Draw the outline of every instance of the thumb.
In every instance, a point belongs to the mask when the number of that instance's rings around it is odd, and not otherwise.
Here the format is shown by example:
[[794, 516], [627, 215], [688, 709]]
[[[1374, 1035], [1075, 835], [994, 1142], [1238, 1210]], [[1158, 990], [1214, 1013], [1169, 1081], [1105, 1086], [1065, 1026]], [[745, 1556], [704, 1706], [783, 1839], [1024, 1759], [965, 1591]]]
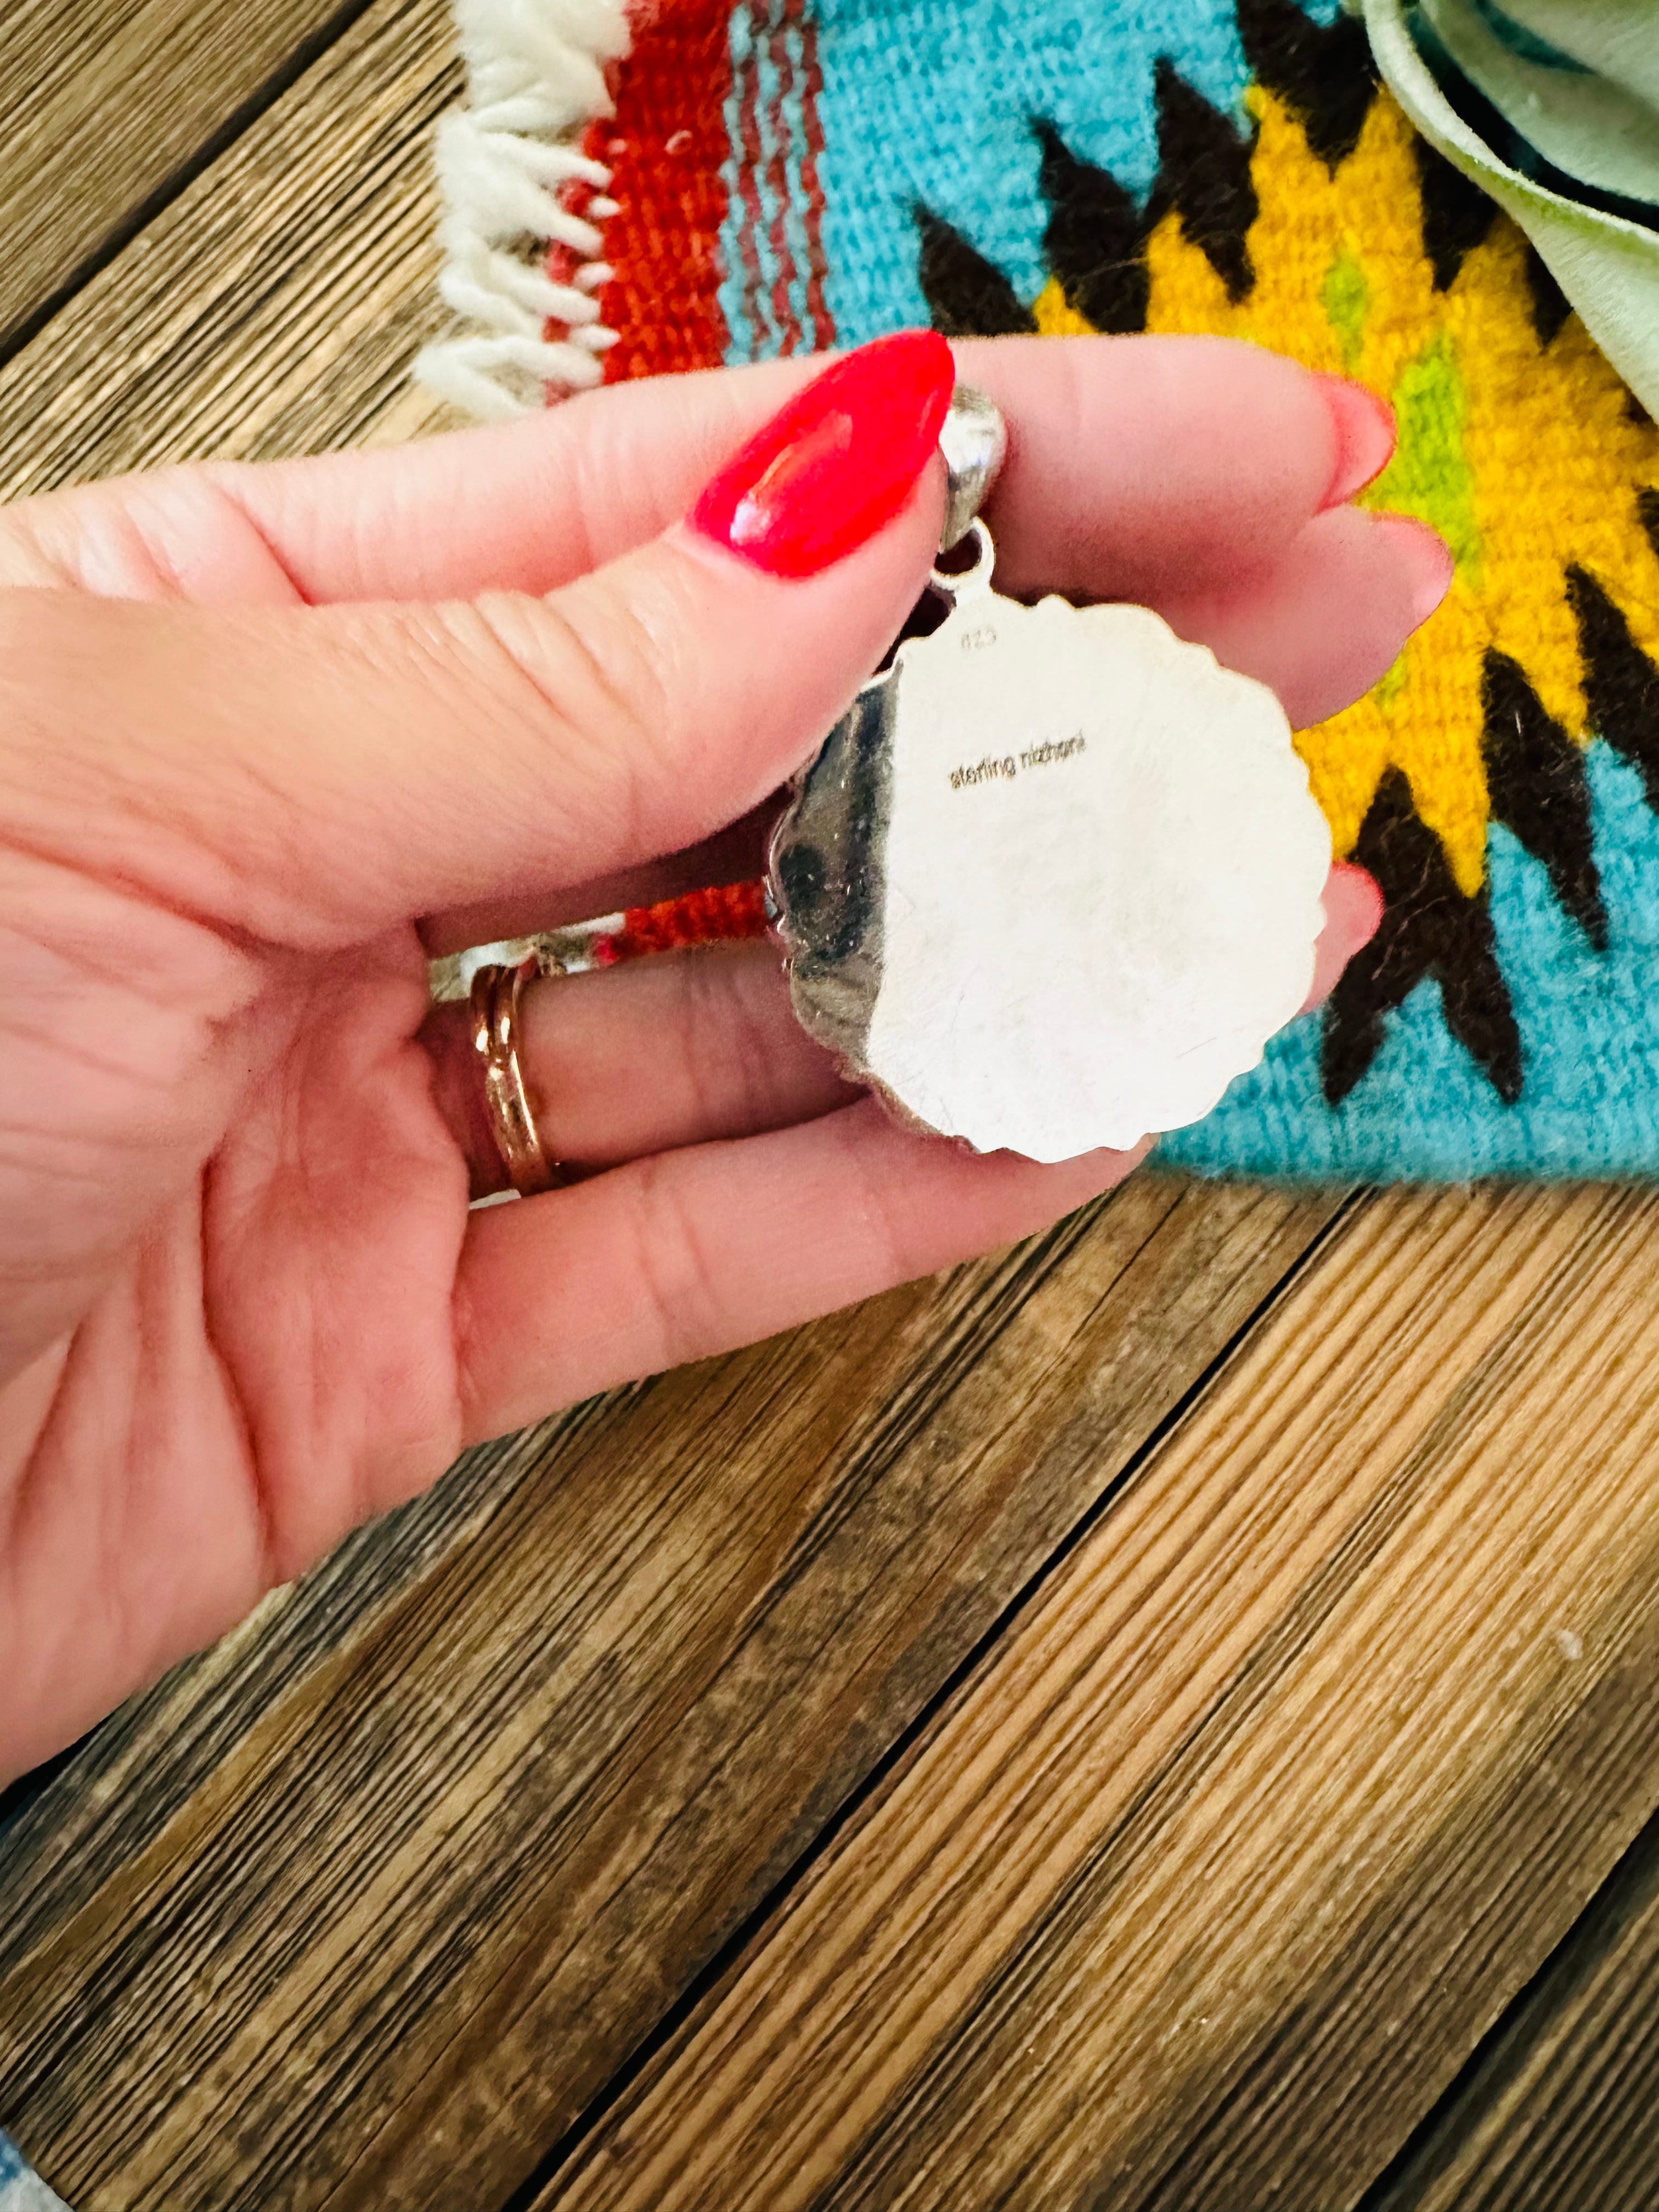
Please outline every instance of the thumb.
[[79, 599], [29, 590], [0, 595], [0, 833], [84, 869], [109, 870], [170, 905], [270, 940], [322, 948], [434, 910], [586, 881], [690, 845], [751, 807], [809, 756], [878, 663], [923, 586], [939, 538], [944, 472], [934, 455], [954, 374], [949, 347], [933, 333], [909, 333], [863, 348], [825, 369], [727, 465], [685, 520], [654, 542], [544, 598], [504, 593], [447, 605], [375, 605], [245, 612]]

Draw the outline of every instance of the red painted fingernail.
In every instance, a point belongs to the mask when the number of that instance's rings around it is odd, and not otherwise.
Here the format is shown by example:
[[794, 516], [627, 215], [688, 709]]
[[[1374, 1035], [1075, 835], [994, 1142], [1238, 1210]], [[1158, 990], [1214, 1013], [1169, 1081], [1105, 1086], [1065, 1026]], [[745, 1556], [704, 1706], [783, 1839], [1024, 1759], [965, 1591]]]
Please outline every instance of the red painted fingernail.
[[1382, 511], [1375, 516], [1375, 526], [1396, 546], [1407, 568], [1413, 627], [1420, 627], [1438, 608], [1447, 595], [1455, 572], [1455, 557], [1444, 539], [1431, 526], [1407, 514]]
[[1392, 407], [1366, 386], [1353, 380], [1322, 374], [1316, 377], [1332, 415], [1337, 434], [1338, 458], [1333, 477], [1322, 506], [1322, 512], [1345, 502], [1379, 476], [1394, 454], [1397, 443], [1397, 424]]
[[954, 382], [954, 366], [949, 345], [938, 333], [917, 331], [868, 343], [828, 368], [767, 424], [705, 489], [689, 517], [691, 528], [772, 575], [794, 579], [817, 574], [865, 543], [901, 512], [936, 448]]

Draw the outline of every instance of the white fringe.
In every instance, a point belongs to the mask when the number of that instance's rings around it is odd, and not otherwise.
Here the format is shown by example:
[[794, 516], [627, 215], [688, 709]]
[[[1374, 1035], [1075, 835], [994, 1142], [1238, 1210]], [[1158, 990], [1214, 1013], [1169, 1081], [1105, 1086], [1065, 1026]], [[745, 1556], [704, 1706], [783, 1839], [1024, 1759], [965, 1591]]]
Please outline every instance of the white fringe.
[[[614, 203], [598, 196], [588, 202], [586, 220], [572, 216], [556, 197], [565, 185], [580, 180], [603, 196], [610, 174], [574, 144], [592, 120], [612, 112], [603, 68], [629, 47], [626, 0], [453, 0], [468, 78], [470, 106], [445, 116], [438, 128], [435, 166], [446, 210], [439, 236], [445, 259], [438, 287], [445, 302], [473, 329], [425, 347], [414, 364], [416, 380], [434, 394], [479, 418], [501, 419], [543, 406], [550, 394], [589, 387], [601, 380], [600, 356], [617, 337], [600, 323], [596, 295], [611, 276], [598, 223], [615, 211]], [[554, 283], [542, 266], [550, 244], [566, 246], [579, 263], [572, 283]], [[550, 319], [564, 326], [562, 340], [545, 336]]]

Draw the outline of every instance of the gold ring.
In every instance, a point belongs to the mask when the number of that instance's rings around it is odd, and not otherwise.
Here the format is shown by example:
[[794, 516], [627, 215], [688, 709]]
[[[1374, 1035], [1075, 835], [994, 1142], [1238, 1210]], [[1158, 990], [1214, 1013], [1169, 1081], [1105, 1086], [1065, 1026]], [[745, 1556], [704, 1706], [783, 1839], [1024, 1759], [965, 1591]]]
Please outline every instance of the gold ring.
[[520, 1196], [529, 1197], [558, 1187], [563, 1179], [558, 1163], [550, 1160], [538, 1132], [519, 1057], [520, 995], [525, 983], [538, 972], [533, 957], [511, 967], [495, 963], [480, 969], [472, 980], [470, 1000], [472, 1047], [483, 1065], [485, 1097], [492, 1133], [510, 1185]]

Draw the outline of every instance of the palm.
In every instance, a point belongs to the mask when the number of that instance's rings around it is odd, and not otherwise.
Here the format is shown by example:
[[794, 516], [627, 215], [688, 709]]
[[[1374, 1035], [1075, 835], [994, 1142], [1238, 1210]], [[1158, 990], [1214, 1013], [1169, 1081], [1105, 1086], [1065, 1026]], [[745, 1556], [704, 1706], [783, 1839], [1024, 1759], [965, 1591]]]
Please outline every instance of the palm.
[[[93, 1717], [103, 1686], [143, 1680], [226, 1626], [358, 1521], [427, 1485], [452, 1457], [461, 1436], [452, 1301], [468, 1204], [465, 1166], [433, 1102], [429, 1066], [413, 1039], [425, 1007], [425, 962], [412, 929], [353, 958], [280, 964], [222, 1047], [249, 1072], [222, 1099], [223, 1133], [204, 1165], [157, 1155], [148, 1164], [159, 1181], [176, 1165], [178, 1188], [78, 1319], [0, 1394], [0, 1428], [9, 1441], [0, 1520], [8, 1528], [0, 1674], [28, 1705], [50, 1710], [71, 1669], [97, 1688], [70, 1726]], [[55, 1131], [59, 1159], [97, 1176], [98, 1131], [131, 1123], [131, 1102], [115, 1082], [77, 1085], [70, 1121]], [[124, 1018], [129, 1051], [142, 1054], [131, 1005], [81, 1007], [78, 1024], [92, 1036]], [[5, 1150], [40, 1142], [37, 1130], [2, 1130]], [[63, 1248], [35, 1258], [77, 1267], [85, 1255]], [[175, 1036], [172, 1009], [151, 1017]]]

